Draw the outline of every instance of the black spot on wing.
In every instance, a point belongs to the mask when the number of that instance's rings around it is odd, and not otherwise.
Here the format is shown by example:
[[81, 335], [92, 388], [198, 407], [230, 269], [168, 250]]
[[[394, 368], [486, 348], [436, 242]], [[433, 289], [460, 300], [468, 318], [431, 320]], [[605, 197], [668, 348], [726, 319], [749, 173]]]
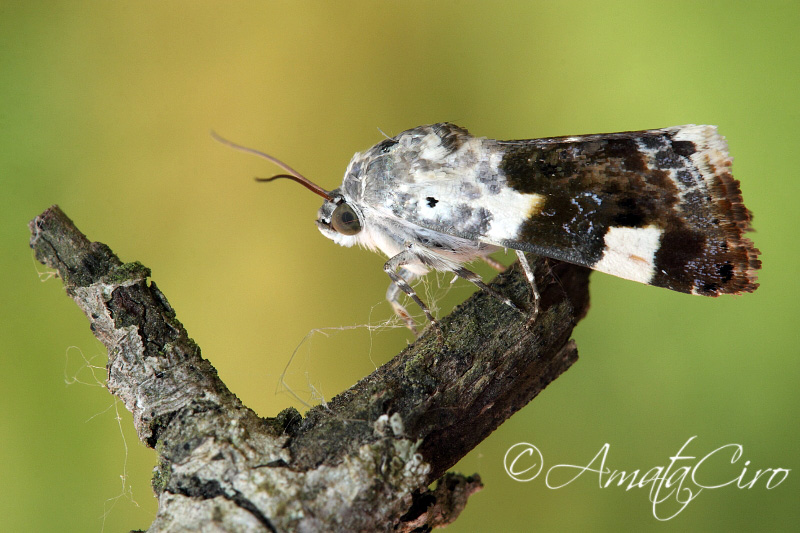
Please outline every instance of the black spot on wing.
[[679, 156], [684, 157], [689, 157], [697, 151], [696, 147], [694, 143], [690, 141], [678, 141], [672, 140], [671, 145], [673, 152]]
[[723, 282], [723, 283], [727, 283], [733, 279], [734, 271], [733, 265], [728, 262], [724, 264], [720, 265], [718, 269], [718, 273]]

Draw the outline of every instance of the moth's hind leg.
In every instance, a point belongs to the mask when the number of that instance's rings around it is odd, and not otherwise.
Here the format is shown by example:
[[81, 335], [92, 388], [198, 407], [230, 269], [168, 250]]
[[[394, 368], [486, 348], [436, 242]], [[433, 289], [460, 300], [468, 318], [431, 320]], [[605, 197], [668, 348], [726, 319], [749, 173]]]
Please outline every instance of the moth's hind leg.
[[532, 295], [532, 308], [530, 316], [528, 320], [529, 325], [535, 321], [540, 309], [540, 302], [541, 298], [535, 281], [534, 272], [526, 257], [524, 252], [520, 250], [515, 250], [517, 256], [520, 264], [531, 287]]
[[460, 277], [475, 284], [478, 288], [494, 297], [514, 309], [520, 311], [517, 305], [514, 304], [512, 300], [485, 284], [479, 276], [473, 272], [463, 267], [458, 267], [453, 269], [453, 272]]
[[[401, 318], [409, 329], [416, 334], [417, 330], [414, 320], [399, 300], [401, 289], [397, 282], [392, 281], [389, 286], [386, 293], [386, 298], [396, 315]], [[405, 280], [406, 284], [410, 284], [418, 276], [405, 268], [401, 267], [396, 275], [401, 279]]]

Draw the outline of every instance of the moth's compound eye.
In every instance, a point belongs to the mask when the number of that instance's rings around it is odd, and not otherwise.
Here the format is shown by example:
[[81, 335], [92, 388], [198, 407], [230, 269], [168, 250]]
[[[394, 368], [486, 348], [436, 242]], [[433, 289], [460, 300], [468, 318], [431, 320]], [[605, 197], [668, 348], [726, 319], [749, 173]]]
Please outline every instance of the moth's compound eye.
[[362, 228], [357, 215], [353, 209], [346, 203], [341, 203], [336, 207], [331, 216], [331, 225], [334, 230], [343, 235], [354, 235], [360, 232]]

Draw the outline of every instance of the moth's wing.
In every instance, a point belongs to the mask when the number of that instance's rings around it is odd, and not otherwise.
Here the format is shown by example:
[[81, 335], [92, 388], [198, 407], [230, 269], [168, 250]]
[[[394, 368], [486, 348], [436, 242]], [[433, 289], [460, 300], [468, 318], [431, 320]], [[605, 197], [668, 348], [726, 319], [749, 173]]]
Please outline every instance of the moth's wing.
[[750, 292], [756, 289], [755, 272], [760, 266], [757, 249], [742, 235], [749, 230], [750, 214], [743, 205], [738, 182], [731, 176], [727, 145], [714, 126], [689, 125], [657, 130], [518, 141], [471, 140], [480, 144], [462, 154], [460, 161], [451, 161], [453, 171], [431, 172], [426, 180], [417, 172], [407, 188], [400, 216], [416, 224], [465, 239], [533, 252], [599, 270], [616, 276], [684, 292], [714, 296], [724, 293]]
[[506, 241], [511, 248], [527, 249], [528, 243], [539, 243], [577, 255], [580, 263], [610, 274], [679, 291], [714, 296], [723, 293], [751, 292], [756, 289], [755, 272], [760, 266], [758, 251], [743, 235], [749, 228], [751, 216], [743, 204], [738, 182], [731, 175], [727, 145], [714, 126], [690, 125], [656, 130], [519, 142], [497, 143], [505, 155], [499, 169], [509, 187], [523, 194], [537, 194], [544, 197], [542, 204]]

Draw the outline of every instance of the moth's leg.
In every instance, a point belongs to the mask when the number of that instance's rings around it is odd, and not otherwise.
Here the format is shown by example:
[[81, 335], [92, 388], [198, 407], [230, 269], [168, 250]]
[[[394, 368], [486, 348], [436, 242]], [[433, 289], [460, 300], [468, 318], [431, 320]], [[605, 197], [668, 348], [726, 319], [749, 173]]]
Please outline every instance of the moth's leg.
[[474, 284], [479, 288], [512, 308], [519, 311], [519, 308], [507, 297], [485, 284], [477, 274], [463, 267], [459, 267], [452, 270], [456, 275]]
[[486, 263], [491, 267], [501, 273], [505, 271], [506, 267], [501, 263], [488, 255], [483, 258]]
[[[393, 281], [389, 286], [386, 293], [386, 298], [397, 316], [401, 318], [409, 329], [416, 334], [417, 330], [414, 321], [403, 305], [399, 302], [399, 298], [401, 290], [397, 283]], [[418, 276], [405, 268], [400, 267], [398, 276], [403, 279], [409, 284]]]
[[[444, 339], [440, 326], [431, 313], [429, 309], [416, 293], [406, 280], [397, 273], [397, 270], [405, 264], [408, 264], [419, 259], [409, 246], [403, 251], [392, 257], [385, 263], [384, 268], [385, 271], [395, 285], [404, 292], [421, 308], [437, 334], [439, 340], [443, 345]], [[401, 272], [407, 272], [404, 268]]]
[[526, 257], [524, 252], [520, 250], [515, 250], [517, 256], [527, 279], [531, 287], [532, 293], [533, 307], [531, 311], [531, 315], [528, 320], [528, 324], [531, 324], [536, 318], [539, 312], [540, 306], [540, 300], [541, 298], [535, 281], [534, 272]]

